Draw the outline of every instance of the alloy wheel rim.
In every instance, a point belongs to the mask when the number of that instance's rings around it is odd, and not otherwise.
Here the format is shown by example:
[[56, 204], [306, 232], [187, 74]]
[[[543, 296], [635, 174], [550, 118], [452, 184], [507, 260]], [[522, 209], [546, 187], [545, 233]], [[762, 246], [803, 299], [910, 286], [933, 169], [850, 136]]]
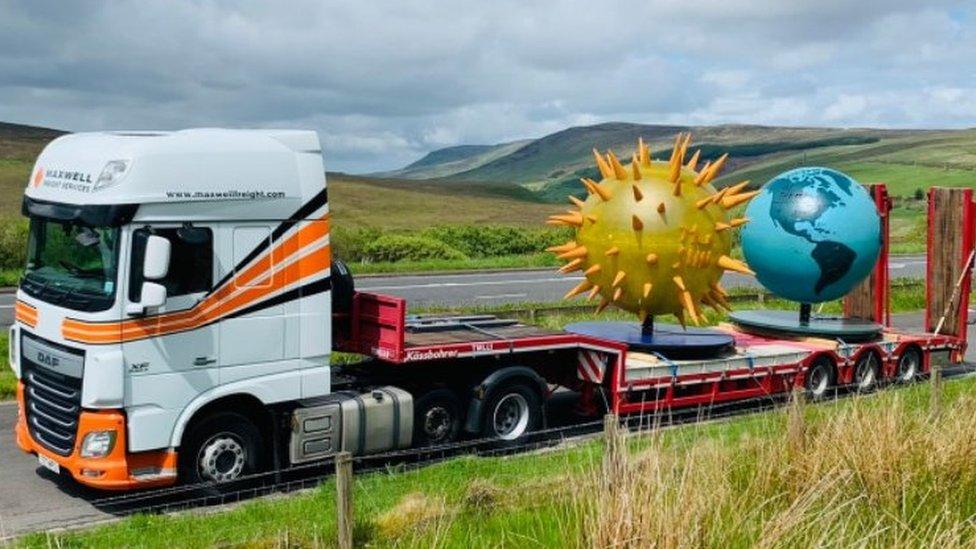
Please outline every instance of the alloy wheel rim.
[[424, 432], [432, 442], [439, 442], [445, 439], [450, 431], [451, 421], [452, 423], [451, 414], [444, 406], [434, 406], [424, 414]]
[[247, 455], [245, 447], [238, 437], [229, 433], [221, 433], [211, 437], [201, 448], [198, 458], [198, 468], [202, 479], [217, 482], [226, 482], [240, 477], [244, 471]]
[[497, 437], [503, 440], [513, 440], [518, 438], [527, 431], [530, 416], [528, 400], [520, 393], [512, 393], [506, 395], [498, 401], [492, 415], [494, 430]]

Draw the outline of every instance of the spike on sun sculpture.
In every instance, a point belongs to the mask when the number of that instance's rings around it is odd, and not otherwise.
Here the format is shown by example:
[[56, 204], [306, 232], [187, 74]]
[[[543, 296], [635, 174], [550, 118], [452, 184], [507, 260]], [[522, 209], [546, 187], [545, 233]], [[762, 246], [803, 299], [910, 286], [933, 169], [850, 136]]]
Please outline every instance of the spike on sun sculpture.
[[[674, 314], [681, 323], [701, 324], [703, 307], [728, 308], [726, 294], [718, 282], [725, 271], [753, 274], [745, 263], [730, 257], [733, 230], [747, 223], [747, 218], [729, 218], [729, 210], [750, 200], [759, 191], [746, 191], [749, 182], [745, 181], [716, 191], [712, 183], [727, 160], [727, 154], [698, 169], [699, 151], [685, 161], [692, 136], [679, 134], [668, 161], [652, 160], [647, 143], [639, 140], [631, 162], [626, 166], [609, 150], [604, 156], [594, 149], [594, 157], [602, 180], [581, 179], [589, 194], [585, 200], [570, 196], [577, 209], [549, 217], [548, 224], [571, 226], [576, 234], [572, 241], [548, 249], [567, 262], [560, 270], [561, 274], [582, 271], [585, 279], [565, 295], [569, 299], [586, 293], [588, 301], [598, 298], [597, 314], [611, 304], [636, 314], [644, 324], [642, 332], [646, 340], [653, 331], [652, 315]], [[616, 323], [602, 323], [609, 327]]]

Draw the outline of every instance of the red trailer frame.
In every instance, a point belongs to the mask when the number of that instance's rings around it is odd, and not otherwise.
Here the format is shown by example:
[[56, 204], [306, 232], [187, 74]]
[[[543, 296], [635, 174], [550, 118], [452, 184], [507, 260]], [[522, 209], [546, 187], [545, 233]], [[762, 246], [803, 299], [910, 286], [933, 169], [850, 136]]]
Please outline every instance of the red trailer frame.
[[[853, 344], [811, 337], [775, 337], [747, 333], [729, 324], [718, 327], [735, 337], [736, 354], [715, 360], [677, 361], [627, 350], [625, 344], [571, 333], [549, 331], [517, 323], [495, 330], [457, 328], [445, 331], [436, 339], [412, 337], [404, 298], [359, 292], [354, 295], [348, 335], [337, 339], [338, 349], [368, 355], [388, 364], [405, 367], [437, 361], [463, 364], [464, 360], [485, 357], [510, 358], [514, 363], [527, 353], [575, 352], [576, 360], [567, 360], [561, 379], [546, 379], [553, 385], [574, 377], [574, 388], [581, 392], [581, 408], [595, 413], [600, 409], [595, 398], [600, 390], [608, 397], [611, 410], [619, 414], [651, 412], [663, 409], [705, 405], [773, 395], [805, 387], [807, 373], [814, 364], [827, 358], [832, 366], [836, 386], [852, 384], [856, 364], [872, 352], [880, 365], [879, 380], [893, 380], [901, 357], [911, 349], [917, 349], [921, 359], [919, 375], [929, 372], [937, 355], [944, 354], [947, 361], [960, 362], [967, 346], [965, 316], [969, 300], [969, 270], [964, 270], [958, 336], [932, 334], [928, 314], [925, 333], [909, 333], [891, 328], [888, 287], [888, 214], [891, 202], [883, 185], [874, 186], [871, 193], [882, 216], [883, 242], [874, 277], [877, 304], [873, 312], [876, 321], [887, 326], [880, 341]], [[974, 247], [974, 204], [969, 190], [963, 211], [962, 263]], [[930, 244], [927, 287], [931, 285], [933, 249]], [[927, 307], [931, 307], [931, 292], [927, 292]]]

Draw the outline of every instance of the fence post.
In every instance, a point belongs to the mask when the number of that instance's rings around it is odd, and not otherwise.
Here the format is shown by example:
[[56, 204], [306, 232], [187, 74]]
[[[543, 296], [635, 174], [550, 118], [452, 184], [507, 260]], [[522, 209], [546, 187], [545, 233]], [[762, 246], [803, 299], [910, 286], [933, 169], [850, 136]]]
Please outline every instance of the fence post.
[[354, 523], [352, 493], [353, 471], [351, 453], [343, 451], [335, 455], [335, 466], [337, 497], [336, 503], [337, 515], [338, 545], [340, 549], [353, 549], [353, 529]]

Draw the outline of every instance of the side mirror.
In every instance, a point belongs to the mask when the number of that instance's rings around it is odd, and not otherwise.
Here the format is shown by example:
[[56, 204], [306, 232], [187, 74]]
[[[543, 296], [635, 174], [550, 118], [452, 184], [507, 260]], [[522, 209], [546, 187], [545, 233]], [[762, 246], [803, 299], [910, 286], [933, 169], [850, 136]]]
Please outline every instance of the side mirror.
[[138, 303], [128, 304], [126, 312], [131, 315], [142, 315], [146, 313], [147, 309], [159, 307], [165, 303], [167, 295], [166, 287], [159, 283], [148, 281], [143, 281], [141, 288], [140, 299]]
[[143, 284], [141, 289], [140, 304], [143, 308], [153, 308], [162, 306], [165, 302], [167, 294], [166, 287], [158, 283], [146, 281]]
[[[143, 264], [143, 277], [148, 280], [158, 280], [164, 278], [167, 274], [170, 260], [171, 244], [168, 239], [155, 235], [149, 235], [147, 239]], [[142, 291], [145, 292], [145, 284]]]

